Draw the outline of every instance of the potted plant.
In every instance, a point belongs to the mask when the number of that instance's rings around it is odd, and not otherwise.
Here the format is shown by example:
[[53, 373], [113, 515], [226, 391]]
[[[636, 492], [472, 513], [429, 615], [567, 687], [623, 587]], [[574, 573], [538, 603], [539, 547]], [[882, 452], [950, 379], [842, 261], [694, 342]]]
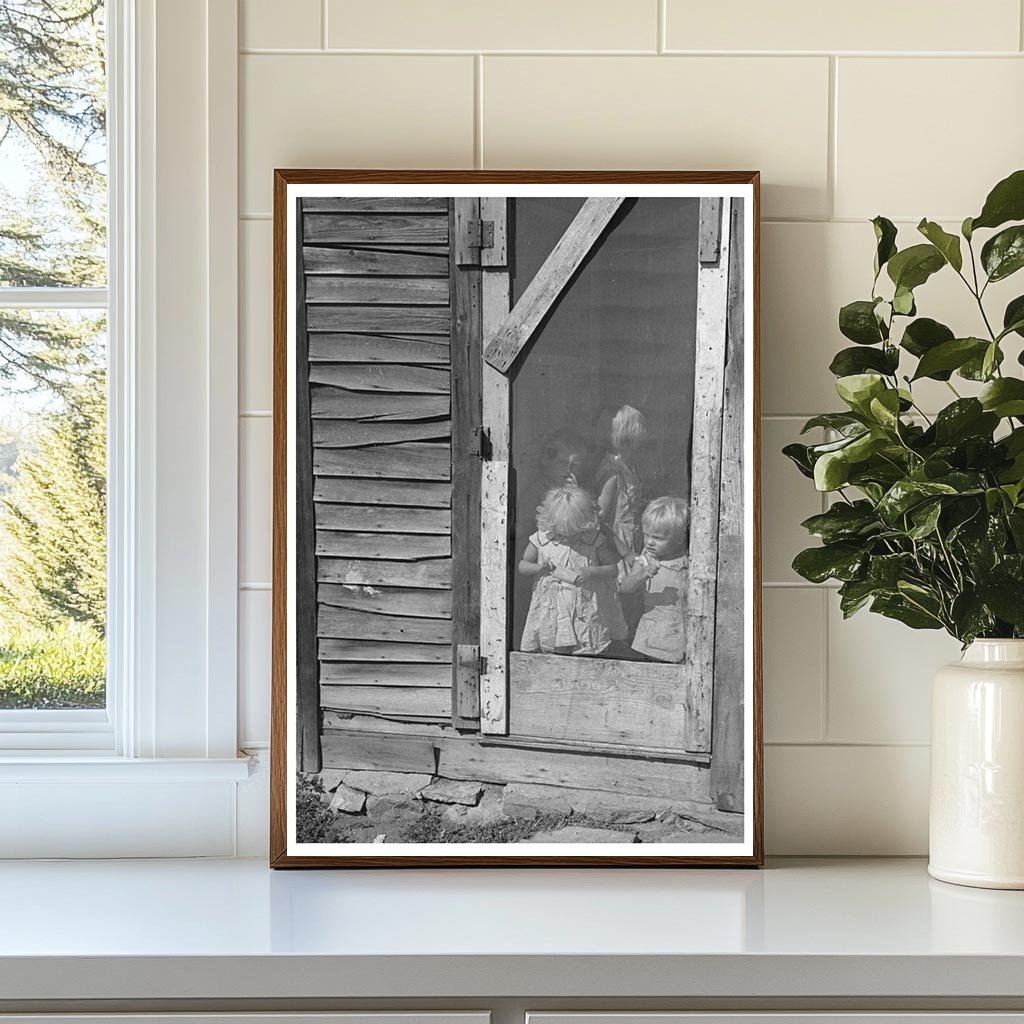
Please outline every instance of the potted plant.
[[[783, 453], [832, 500], [827, 511], [802, 523], [822, 543], [798, 553], [792, 565], [797, 573], [816, 584], [835, 578], [844, 618], [866, 608], [917, 629], [944, 629], [965, 648], [960, 662], [938, 672], [933, 689], [929, 872], [946, 881], [991, 887], [1024, 888], [1024, 389], [1017, 337], [1024, 336], [1024, 293], [1015, 298], [997, 316], [986, 290], [1024, 267], [1024, 170], [1020, 169], [993, 187], [978, 215], [964, 219], [959, 236], [924, 218], [916, 228], [924, 239], [899, 249], [895, 224], [881, 216], [872, 219], [876, 240], [872, 296], [846, 304], [839, 312], [839, 331], [852, 345], [837, 352], [830, 365], [844, 409], [812, 417], [803, 429], [825, 428], [824, 444], [788, 444]], [[938, 272], [956, 275], [974, 299], [978, 314], [976, 326], [947, 325], [918, 313], [914, 291]], [[926, 415], [914, 392], [923, 380], [942, 382], [950, 401], [934, 416]]]

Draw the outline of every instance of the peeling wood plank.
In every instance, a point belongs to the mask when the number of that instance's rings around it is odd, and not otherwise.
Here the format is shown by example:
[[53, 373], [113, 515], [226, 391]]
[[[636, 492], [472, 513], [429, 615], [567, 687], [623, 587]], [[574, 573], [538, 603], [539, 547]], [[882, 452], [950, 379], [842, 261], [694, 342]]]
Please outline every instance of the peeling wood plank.
[[322, 331], [390, 334], [401, 333], [448, 336], [451, 327], [448, 307], [436, 307], [315, 305], [307, 307], [308, 330], [312, 332]]
[[433, 508], [451, 508], [451, 484], [444, 483], [404, 480], [392, 480], [343, 477], [321, 477], [314, 482], [314, 501], [374, 505], [381, 504]]
[[331, 243], [344, 244], [381, 242], [388, 243], [420, 243], [443, 244], [448, 241], [448, 219], [445, 212], [436, 214], [406, 215], [390, 215], [386, 216], [354, 214], [307, 214], [304, 218], [304, 243], [312, 245]]
[[480, 652], [485, 660], [486, 669], [480, 675], [480, 710], [481, 732], [491, 735], [504, 735], [509, 731], [508, 705], [509, 701], [507, 666], [508, 651], [507, 634], [508, 609], [507, 604], [509, 463], [492, 461], [481, 463], [480, 642]]
[[451, 620], [401, 616], [337, 608], [328, 606], [319, 608], [318, 619], [318, 636], [324, 638], [378, 640], [409, 643], [451, 644]]
[[466, 729], [475, 728], [480, 719], [480, 649], [478, 645], [458, 644], [455, 648], [453, 663], [453, 723], [457, 728]]
[[335, 418], [365, 421], [369, 422], [387, 420], [420, 420], [448, 416], [451, 407], [449, 395], [431, 395], [352, 392], [329, 386], [313, 386], [311, 390], [312, 416], [316, 418]]
[[[324, 768], [406, 772], [433, 775], [436, 765], [436, 748], [429, 739], [406, 736], [370, 735], [347, 731], [324, 731], [322, 738]], [[328, 690], [323, 699], [338, 700]]]
[[429, 394], [449, 394], [451, 387], [451, 375], [449, 369], [426, 366], [395, 365], [374, 363], [369, 364], [349, 363], [315, 363], [310, 366], [310, 380], [312, 384], [328, 385], [356, 392], [420, 393]]
[[321, 702], [325, 709], [340, 710], [400, 717], [404, 715], [420, 717], [441, 718], [450, 712], [450, 693], [448, 688], [430, 687], [390, 687], [323, 685], [321, 689]]
[[399, 508], [373, 505], [350, 505], [319, 503], [316, 508], [316, 521], [319, 528], [324, 529], [364, 532], [451, 535], [451, 515], [449, 509], [403, 507]]
[[[353, 731], [359, 733], [390, 734], [404, 736], [422, 736], [436, 737], [454, 734], [451, 727], [446, 724], [435, 724], [422, 720], [421, 716], [407, 716], [407, 719], [390, 718], [347, 712], [325, 711], [323, 717], [325, 729], [333, 729], [341, 731]], [[426, 670], [429, 666], [418, 666]]]
[[514, 740], [445, 736], [437, 739], [440, 751], [438, 774], [446, 778], [497, 783], [521, 782], [656, 797], [682, 801], [708, 802], [709, 772], [707, 768], [674, 762], [563, 751], [540, 750], [534, 745], [516, 746]]
[[351, 475], [405, 479], [448, 480], [451, 474], [451, 449], [449, 444], [412, 442], [369, 448], [331, 449], [315, 448], [313, 454], [314, 473], [319, 476]]
[[397, 278], [366, 278], [350, 276], [340, 276], [310, 275], [307, 281], [307, 303], [364, 304], [448, 305], [448, 282], [446, 278], [417, 277]]
[[[510, 457], [510, 378], [497, 370], [484, 359], [482, 367], [482, 425], [490, 444], [490, 457], [497, 461], [508, 461]], [[510, 280], [508, 267], [487, 267], [482, 274], [482, 323], [483, 345], [485, 350], [509, 315], [510, 303]], [[507, 214], [508, 200], [502, 199], [499, 205], [489, 205], [488, 212], [495, 225], [495, 235], [507, 236]]]
[[721, 225], [719, 262], [699, 265], [698, 280], [693, 427], [692, 436], [690, 512], [690, 561], [685, 613], [687, 643], [684, 664], [684, 681], [693, 707], [686, 721], [685, 750], [710, 751], [712, 683], [714, 672], [716, 587], [718, 570], [719, 498], [721, 477], [722, 423], [726, 353], [726, 333], [730, 228], [728, 220]]
[[344, 662], [348, 661], [365, 662], [401, 662], [406, 663], [419, 662], [449, 665], [451, 661], [451, 649], [449, 644], [444, 644], [320, 638], [318, 642], [318, 654], [321, 662]]
[[390, 197], [307, 197], [302, 200], [304, 213], [422, 213], [447, 212], [447, 197], [406, 197], [402, 196]]
[[406, 561], [417, 561], [425, 558], [448, 557], [451, 553], [451, 539], [449, 535], [366, 533], [352, 533], [318, 528], [316, 536], [316, 552], [318, 556], [391, 559]]
[[712, 734], [712, 794], [720, 811], [743, 812], [744, 792], [745, 602], [751, 599], [753, 588], [745, 585], [745, 543], [753, 542], [744, 538], [744, 493], [743, 467], [746, 449], [744, 434], [745, 317], [744, 200], [735, 197], [731, 202], [726, 361], [721, 448], [722, 453], [719, 510], [718, 578], [716, 604]]
[[436, 364], [448, 365], [450, 361], [450, 349], [447, 339], [439, 336], [361, 334], [353, 333], [320, 333], [310, 336], [309, 353], [310, 362], [340, 363], [344, 362], [369, 363]]
[[384, 248], [342, 248], [303, 246], [303, 253], [306, 274], [347, 274], [393, 276], [430, 276], [447, 278], [449, 266], [447, 247], [435, 253], [406, 251]]
[[509, 201], [508, 197], [489, 196], [480, 198], [480, 217], [482, 221], [489, 222], [493, 225], [493, 241], [491, 246], [480, 250], [480, 262], [483, 267], [506, 267], [508, 263], [508, 218], [507, 213]]
[[[479, 645], [480, 613], [480, 493], [481, 365], [481, 271], [477, 268], [456, 265], [453, 269], [451, 294], [452, 346], [452, 483], [453, 487], [452, 530], [458, 541], [453, 550], [453, 642], [456, 648], [461, 645]], [[479, 215], [479, 202], [476, 198], [457, 197], [452, 200], [449, 212], [453, 222], [453, 248], [470, 257], [463, 244], [466, 240], [464, 223]], [[465, 719], [459, 717], [456, 705], [455, 673], [454, 666], [451, 715], [455, 725], [468, 725]]]
[[712, 264], [718, 261], [720, 253], [722, 208], [722, 199], [718, 197], [705, 197], [700, 200], [698, 239], [698, 259], [701, 264]]
[[366, 559], [348, 559], [321, 557], [318, 561], [318, 582], [352, 585], [425, 587], [431, 589], [450, 589], [452, 584], [452, 559], [434, 559], [415, 562]]
[[381, 662], [321, 662], [321, 682], [349, 685], [405, 686], [432, 687], [449, 687], [451, 683], [449, 666], [444, 664]]
[[509, 656], [509, 734], [514, 735], [616, 744], [631, 749], [649, 747], [683, 750], [683, 724], [691, 712], [682, 680], [682, 666], [676, 665], [513, 652]]
[[395, 444], [408, 441], [433, 440], [451, 441], [451, 421], [447, 419], [409, 423], [389, 421], [369, 423], [347, 420], [315, 419], [313, 423], [313, 444], [319, 448], [348, 448]]
[[451, 593], [446, 591], [411, 588], [380, 588], [361, 586], [344, 586], [332, 584], [321, 584], [318, 589], [318, 600], [323, 605], [395, 615], [451, 619]]
[[623, 202], [623, 197], [591, 197], [586, 199], [581, 209], [526, 289], [485, 351], [486, 362], [502, 373], [508, 374], [512, 365], [604, 231]]
[[470, 225], [480, 219], [480, 200], [476, 197], [455, 197], [452, 201], [450, 231], [455, 265], [459, 266], [474, 265], [479, 262], [479, 247], [472, 245], [470, 241]]

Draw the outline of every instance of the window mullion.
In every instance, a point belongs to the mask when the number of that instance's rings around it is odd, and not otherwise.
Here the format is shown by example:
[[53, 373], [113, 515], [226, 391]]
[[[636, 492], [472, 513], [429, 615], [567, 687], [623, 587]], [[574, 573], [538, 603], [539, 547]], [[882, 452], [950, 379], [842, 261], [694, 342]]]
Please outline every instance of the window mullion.
[[0, 287], [0, 308], [37, 309], [106, 309], [108, 304], [108, 289], [104, 287], [91, 288], [59, 287], [20, 288], [10, 287]]

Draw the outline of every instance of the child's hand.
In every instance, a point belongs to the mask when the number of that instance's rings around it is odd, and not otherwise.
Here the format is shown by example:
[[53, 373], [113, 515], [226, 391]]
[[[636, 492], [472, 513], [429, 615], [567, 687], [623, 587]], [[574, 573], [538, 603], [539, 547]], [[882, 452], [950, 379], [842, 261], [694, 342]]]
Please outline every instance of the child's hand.
[[643, 561], [641, 569], [642, 574], [645, 579], [650, 579], [657, 575], [661, 565], [655, 560], [648, 558]]
[[563, 582], [575, 585], [580, 582], [580, 571], [564, 567], [555, 569], [552, 574], [554, 579]]

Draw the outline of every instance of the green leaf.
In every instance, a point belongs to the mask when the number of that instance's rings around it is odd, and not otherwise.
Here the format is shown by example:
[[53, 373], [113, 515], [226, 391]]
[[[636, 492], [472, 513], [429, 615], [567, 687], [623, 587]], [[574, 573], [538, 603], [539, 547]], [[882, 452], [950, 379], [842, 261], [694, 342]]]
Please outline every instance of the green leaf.
[[957, 338], [943, 342], [926, 352], [921, 358], [912, 379], [931, 378], [942, 379], [939, 374], [957, 369], [970, 359], [977, 356], [982, 359], [988, 343], [976, 338]]
[[893, 484], [883, 496], [877, 507], [878, 513], [888, 525], [897, 525], [900, 517], [929, 499], [943, 495], [950, 495], [958, 493], [957, 488], [949, 484], [932, 481], [917, 481], [909, 479], [902, 479]]
[[966, 644], [995, 629], [995, 621], [991, 612], [976, 594], [971, 592], [965, 592], [957, 595], [952, 604], [950, 615], [956, 630], [956, 637]]
[[964, 219], [961, 226], [961, 233], [966, 240], [970, 241], [972, 237], [973, 231], [972, 225], [973, 219], [969, 217]]
[[897, 251], [895, 241], [897, 234], [897, 229], [893, 223], [883, 216], [879, 215], [872, 219], [872, 223], [876, 238], [876, 249], [874, 267], [876, 279], [882, 268]]
[[880, 592], [877, 584], [869, 580], [854, 580], [845, 583], [839, 588], [840, 606], [844, 619], [849, 618], [864, 606], [870, 598]]
[[896, 554], [877, 555], [871, 560], [868, 575], [868, 579], [874, 582], [876, 586], [894, 590], [897, 586], [900, 579], [908, 573], [913, 562], [913, 557], [907, 553], [894, 553]]
[[900, 343], [903, 348], [911, 354], [920, 358], [927, 352], [941, 344], [955, 338], [954, 332], [946, 326], [932, 319], [925, 317], [921, 317], [909, 324], [905, 329]]
[[857, 374], [872, 370], [891, 376], [897, 371], [899, 363], [899, 353], [896, 347], [888, 345], [881, 349], [862, 347], [851, 347], [840, 350], [832, 360], [829, 369], [835, 376], [840, 377]]
[[895, 313], [904, 316], [913, 316], [916, 312], [916, 307], [914, 299], [914, 293], [909, 289], [903, 286], [899, 286], [895, 291], [892, 303], [892, 308]]
[[1008, 221], [1024, 219], [1024, 170], [1017, 170], [1001, 181], [991, 190], [985, 201], [981, 213], [970, 221], [970, 232], [979, 228], [995, 228]]
[[923, 504], [914, 509], [910, 516], [913, 526], [908, 532], [909, 536], [915, 540], [923, 540], [935, 531], [942, 509], [941, 501], [935, 500]]
[[1004, 333], [1008, 333], [1012, 331], [1024, 337], [1024, 294], [1010, 301], [1007, 306], [1004, 312], [1003, 321]]
[[987, 379], [991, 378], [995, 368], [1001, 361], [1001, 353], [998, 342], [994, 341], [986, 347], [982, 362], [982, 375], [983, 379]]
[[872, 399], [886, 390], [886, 386], [882, 377], [876, 374], [868, 373], [864, 374], [856, 374], [840, 378], [835, 383], [837, 393], [841, 399], [851, 406], [855, 411], [865, 415]]
[[944, 628], [941, 620], [915, 606], [901, 596], [880, 595], [873, 600], [871, 610], [886, 617], [897, 620], [914, 629], [935, 629]]
[[806, 422], [801, 431], [801, 435], [815, 428], [823, 428], [836, 430], [845, 433], [855, 428], [859, 428], [854, 432], [859, 433], [865, 426], [860, 418], [848, 413], [826, 413], [813, 417]]
[[1018, 378], [1006, 377], [991, 382], [982, 392], [979, 397], [983, 408], [1001, 418], [1024, 415], [1024, 381]]
[[[987, 343], [985, 351], [969, 358], [957, 371], [958, 376], [964, 379], [982, 382], [990, 379], [993, 371], [986, 373], [984, 367], [985, 357], [990, 352]], [[998, 367], [1002, 362], [1005, 355], [998, 346], [994, 351], [994, 367]]]
[[840, 310], [838, 323], [840, 332], [848, 339], [858, 344], [869, 345], [886, 340], [887, 334], [883, 324], [879, 322], [875, 315], [876, 300], [859, 300], [843, 306]]
[[954, 444], [967, 438], [975, 436], [990, 437], [997, 426], [999, 417], [986, 411], [977, 398], [963, 398], [953, 402], [940, 411], [935, 418], [934, 425], [936, 439], [940, 445]]
[[962, 268], [962, 257], [959, 238], [953, 234], [947, 233], [938, 223], [922, 219], [918, 226], [918, 231], [928, 239], [942, 255], [946, 261], [959, 272]]
[[852, 538], [879, 528], [879, 523], [870, 502], [861, 500], [853, 503], [836, 502], [827, 511], [804, 520], [801, 525], [809, 532], [828, 544]]
[[982, 248], [981, 257], [982, 265], [990, 281], [998, 281], [1004, 279], [1024, 267], [1024, 225], [1016, 225], [1006, 229], [988, 240]]
[[888, 430], [896, 430], [899, 424], [900, 396], [898, 391], [890, 389], [884, 392], [871, 400], [869, 407], [870, 412], [874, 420], [884, 428]]
[[803, 550], [795, 557], [792, 564], [793, 569], [802, 577], [813, 582], [820, 583], [830, 578], [841, 580], [850, 580], [856, 577], [864, 563], [866, 556], [859, 545], [846, 542], [841, 542]]
[[782, 454], [793, 462], [804, 477], [813, 478], [814, 474], [814, 468], [813, 461], [810, 456], [810, 450], [809, 446], [797, 443], [792, 443], [782, 448]]
[[997, 617], [1020, 629], [1024, 629], [1024, 581], [1003, 576], [994, 576], [978, 584], [977, 591], [979, 597]]
[[887, 268], [888, 275], [896, 286], [912, 290], [927, 281], [930, 276], [942, 268], [946, 263], [944, 256], [932, 244], [919, 244], [900, 251], [888, 261]]
[[823, 492], [833, 491], [843, 486], [849, 478], [850, 465], [844, 457], [842, 451], [825, 453], [815, 462], [813, 475], [816, 489]]

